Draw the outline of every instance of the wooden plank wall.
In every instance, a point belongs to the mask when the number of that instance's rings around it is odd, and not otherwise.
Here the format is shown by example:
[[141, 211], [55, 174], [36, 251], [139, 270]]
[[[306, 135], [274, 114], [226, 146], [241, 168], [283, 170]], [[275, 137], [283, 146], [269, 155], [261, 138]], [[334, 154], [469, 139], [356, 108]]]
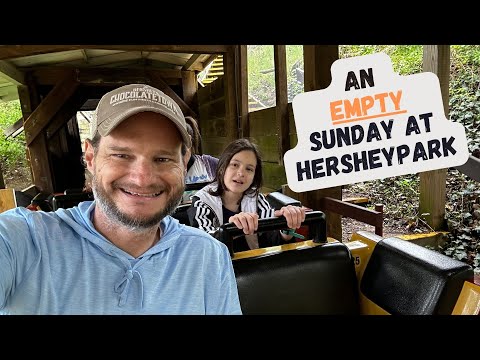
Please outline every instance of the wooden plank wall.
[[[223, 76], [215, 81], [202, 88], [198, 88], [199, 120], [200, 129], [202, 136], [203, 153], [219, 157], [225, 147], [228, 143], [225, 125], [225, 109], [224, 86]], [[263, 158], [264, 182], [264, 188], [265, 192], [281, 189], [282, 185], [286, 184], [286, 177], [284, 167], [278, 164], [278, 157], [279, 137], [275, 128], [272, 124], [275, 124], [276, 114], [275, 108], [270, 108], [249, 113], [250, 133], [250, 139], [254, 141], [259, 147]], [[297, 142], [296, 131], [291, 104], [288, 104], [288, 109], [290, 136], [290, 144], [294, 147]]]
[[263, 174], [264, 192], [267, 192], [281, 189], [281, 186], [286, 183], [286, 178], [284, 166], [278, 164], [278, 160], [279, 156], [278, 152], [279, 148], [279, 140], [278, 129], [274, 126], [276, 119], [276, 107], [251, 112], [249, 115], [250, 127], [250, 139], [256, 143], [259, 147], [262, 158]]
[[198, 120], [200, 131], [202, 135], [202, 153], [218, 157], [221, 154], [227, 142], [227, 134], [225, 120], [225, 106], [224, 83], [224, 78], [221, 77], [204, 87], [198, 89], [197, 98], [198, 102], [199, 116]]

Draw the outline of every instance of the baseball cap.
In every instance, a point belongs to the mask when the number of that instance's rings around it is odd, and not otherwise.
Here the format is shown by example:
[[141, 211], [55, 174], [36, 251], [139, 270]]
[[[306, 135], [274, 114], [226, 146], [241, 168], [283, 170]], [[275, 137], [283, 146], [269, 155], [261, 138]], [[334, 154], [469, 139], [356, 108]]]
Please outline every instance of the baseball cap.
[[151, 86], [143, 84], [130, 84], [115, 89], [105, 94], [98, 103], [96, 110], [90, 125], [91, 138], [93, 138], [97, 132], [102, 136], [106, 136], [117, 126], [124, 120], [135, 114], [146, 111], [156, 112], [165, 116], [175, 124], [181, 135], [186, 146], [191, 148], [191, 141], [190, 136], [187, 131], [185, 118], [181, 110], [176, 102], [161, 91]]

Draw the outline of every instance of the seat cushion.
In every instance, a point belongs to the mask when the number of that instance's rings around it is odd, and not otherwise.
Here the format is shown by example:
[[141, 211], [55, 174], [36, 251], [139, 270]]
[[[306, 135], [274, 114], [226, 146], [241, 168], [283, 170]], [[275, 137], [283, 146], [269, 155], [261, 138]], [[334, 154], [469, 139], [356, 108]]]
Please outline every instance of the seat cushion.
[[359, 314], [358, 297], [358, 285], [351, 253], [344, 243], [334, 242], [310, 247], [300, 247], [294, 250], [281, 251], [272, 255], [233, 260], [242, 310], [245, 315], [252, 314], [319, 314], [323, 315], [354, 314]]
[[446, 315], [451, 314], [465, 281], [473, 279], [473, 269], [467, 264], [449, 257], [436, 251], [428, 249], [408, 241], [393, 237], [382, 240], [376, 245], [363, 275], [360, 289], [365, 296], [391, 314], [412, 315], [433, 314]]

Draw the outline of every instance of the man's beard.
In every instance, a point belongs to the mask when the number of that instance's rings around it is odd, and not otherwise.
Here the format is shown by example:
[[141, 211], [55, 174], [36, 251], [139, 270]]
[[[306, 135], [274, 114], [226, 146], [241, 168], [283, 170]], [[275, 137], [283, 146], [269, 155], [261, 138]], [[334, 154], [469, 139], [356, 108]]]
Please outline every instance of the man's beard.
[[122, 212], [115, 203], [94, 175], [92, 179], [92, 189], [96, 203], [102, 210], [113, 226], [118, 225], [129, 228], [132, 231], [141, 231], [158, 225], [163, 218], [173, 213], [181, 201], [184, 190], [184, 186], [182, 186], [168, 197], [166, 205], [157, 213], [149, 217], [133, 217]]

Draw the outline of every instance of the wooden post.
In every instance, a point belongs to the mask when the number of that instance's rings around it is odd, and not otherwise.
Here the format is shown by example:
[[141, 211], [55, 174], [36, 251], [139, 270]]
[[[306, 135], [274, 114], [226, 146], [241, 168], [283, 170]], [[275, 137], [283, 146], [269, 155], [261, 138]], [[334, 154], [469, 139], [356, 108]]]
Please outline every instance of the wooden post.
[[287, 76], [286, 69], [286, 45], [274, 45], [275, 82], [276, 94], [276, 121], [279, 144], [278, 149], [278, 164], [283, 166], [283, 157], [286, 151], [290, 149], [288, 106]]
[[[419, 211], [420, 216], [435, 230], [444, 229], [445, 219], [446, 187], [446, 169], [439, 169], [431, 171], [420, 173], [420, 188]], [[448, 119], [449, 99], [450, 52], [450, 45], [423, 45], [423, 71], [435, 73], [439, 79], [445, 115]]]
[[[29, 90], [29, 86], [19, 86], [18, 88], [19, 100], [22, 113], [23, 125], [32, 112], [32, 107], [38, 106], [39, 101], [37, 92], [32, 90], [32, 94]], [[34, 177], [32, 165], [30, 157], [30, 153], [26, 147], [25, 151], [25, 155], [30, 172], [30, 180], [32, 181]], [[30, 84], [32, 89], [36, 89], [35, 84], [32, 78], [31, 74], [26, 74], [26, 80], [28, 84]]]
[[384, 208], [383, 204], [378, 203], [377, 205], [376, 203], [374, 209], [381, 214], [378, 218], [380, 223], [375, 225], [375, 234], [380, 235], [378, 236], [383, 236], [383, 212]]
[[238, 112], [236, 91], [237, 87], [236, 78], [235, 50], [235, 46], [231, 46], [227, 52], [223, 57], [224, 62], [225, 98], [225, 116], [226, 138], [226, 144], [238, 138], [239, 133]]
[[198, 114], [198, 105], [196, 96], [198, 87], [198, 83], [196, 79], [195, 71], [182, 71], [181, 76], [182, 74], [182, 79], [183, 99], [186, 104], [194, 111]]
[[236, 48], [235, 56], [237, 80], [237, 100], [236, 100], [239, 105], [238, 113], [240, 129], [241, 133], [239, 134], [243, 137], [250, 137], [250, 121], [248, 109], [248, 70], [247, 47], [246, 45], [238, 45]]
[[[339, 59], [338, 49], [338, 45], [304, 45], [304, 92], [317, 90], [325, 88], [329, 86], [331, 82], [331, 66], [335, 60]], [[340, 200], [342, 199], [342, 187], [336, 187], [311, 191], [304, 193], [299, 197], [299, 194], [293, 195], [289, 195], [300, 200], [300, 197], [305, 199], [305, 205], [315, 210], [319, 209], [321, 205], [321, 198], [325, 197], [329, 197]], [[327, 235], [336, 239], [342, 239], [341, 215], [329, 211], [325, 211], [327, 223]]]
[[4, 189], [5, 187], [5, 183], [4, 181], [2, 168], [0, 163], [0, 189]]
[[75, 92], [79, 85], [76, 79], [75, 72], [70, 71], [61, 79], [27, 118], [24, 112], [24, 126], [25, 136], [28, 147], [27, 157], [29, 160], [33, 175], [33, 180], [35, 185], [40, 191], [53, 192], [54, 188], [53, 179], [50, 167], [51, 165], [48, 153], [48, 148], [47, 133], [46, 129], [54, 117], [62, 107], [71, 97]]

